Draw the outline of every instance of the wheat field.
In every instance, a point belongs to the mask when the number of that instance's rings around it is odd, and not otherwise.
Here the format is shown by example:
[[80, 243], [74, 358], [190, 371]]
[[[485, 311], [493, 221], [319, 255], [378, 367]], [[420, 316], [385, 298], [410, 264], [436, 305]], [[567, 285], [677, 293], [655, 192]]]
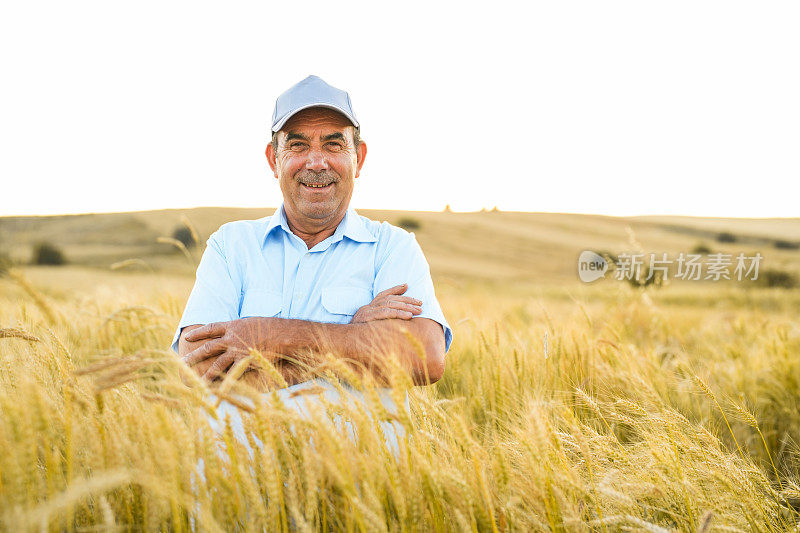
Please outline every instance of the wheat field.
[[[76, 243], [72, 257], [87, 252], [87, 262], [59, 267], [16, 266], [0, 282], [0, 529], [15, 531], [796, 531], [800, 514], [800, 290], [708, 283], [686, 283], [645, 290], [612, 280], [586, 286], [575, 281], [574, 252], [593, 239], [597, 247], [614, 249], [627, 238], [615, 221], [541, 215], [549, 231], [500, 231], [508, 244], [494, 255], [472, 250], [498, 233], [499, 218], [486, 213], [438, 224], [436, 216], [417, 215], [424, 224], [418, 235], [431, 264], [439, 300], [455, 332], [444, 378], [430, 387], [410, 387], [411, 416], [394, 417], [406, 430], [397, 459], [382, 445], [379, 428], [361, 408], [340, 408], [357, 428], [357, 443], [319, 420], [305, 420], [266, 399], [242, 414], [249, 441], [265, 443], [252, 458], [228, 428], [219, 436], [208, 424], [215, 406], [202, 382], [188, 388], [180, 378], [192, 375], [167, 348], [191, 286], [192, 257], [157, 255], [112, 271], [108, 265], [131, 251], [124, 247], [100, 260], [87, 243]], [[649, 221], [639, 221], [635, 234], [649, 249], [671, 251], [694, 244], [701, 233], [675, 235]], [[797, 265], [797, 252], [773, 253], [783, 265]], [[508, 214], [505, 228], [518, 227], [523, 214]], [[533, 247], [541, 268], [532, 269], [527, 259]], [[238, 384], [228, 380], [218, 394], [238, 390]], [[376, 401], [370, 402], [372, 412], [384, 417]], [[397, 394], [402, 393], [403, 375], [397, 374]], [[204, 464], [204, 478], [197, 477], [197, 463]], [[744, 251], [759, 245], [739, 240]], [[368, 398], [374, 384], [364, 380]], [[476, 238], [458, 240], [461, 231]]]

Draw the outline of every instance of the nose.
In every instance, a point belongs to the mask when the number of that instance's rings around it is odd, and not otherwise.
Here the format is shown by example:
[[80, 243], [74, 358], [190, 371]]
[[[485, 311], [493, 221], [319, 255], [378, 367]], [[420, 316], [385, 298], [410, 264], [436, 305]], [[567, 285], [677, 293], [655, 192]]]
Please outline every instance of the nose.
[[308, 158], [306, 162], [306, 169], [318, 172], [324, 170], [328, 170], [328, 166], [324, 151], [318, 148], [313, 148], [308, 151]]

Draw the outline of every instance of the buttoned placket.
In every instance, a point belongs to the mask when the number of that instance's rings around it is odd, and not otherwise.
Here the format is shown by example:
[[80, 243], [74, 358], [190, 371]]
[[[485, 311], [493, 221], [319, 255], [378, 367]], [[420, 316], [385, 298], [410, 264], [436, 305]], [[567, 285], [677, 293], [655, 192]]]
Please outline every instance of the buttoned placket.
[[308, 252], [306, 244], [296, 235], [287, 231], [288, 242], [286, 248], [288, 248], [286, 256], [285, 269], [286, 277], [284, 283], [283, 308], [287, 310], [284, 318], [294, 318], [294, 310], [298, 308], [296, 289], [298, 278], [301, 274], [301, 268]]
[[304, 253], [302, 251], [297, 264], [297, 268], [291, 293], [292, 297], [291, 296], [289, 311], [290, 317], [294, 318], [294, 311], [298, 306], [302, 307], [300, 303], [301, 299], [304, 295], [303, 291], [295, 290], [299, 283], [300, 288], [307, 286], [305, 273], [306, 267], [309, 261], [309, 252], [307, 249]]
[[[282, 295], [282, 308], [289, 310], [285, 313], [281, 311], [281, 318], [294, 318], [294, 309], [305, 308], [298, 303], [307, 294], [303, 291], [311, 289], [309, 265], [314, 263], [312, 254], [324, 252], [331, 246], [343, 239], [344, 219], [332, 235], [308, 249], [306, 243], [282, 224], [284, 231], [284, 239], [288, 238], [289, 242], [284, 241], [284, 247], [289, 249], [290, 253], [285, 253], [284, 273], [284, 291]], [[295, 291], [300, 277], [300, 287], [308, 288], [299, 291]], [[291, 271], [294, 275], [290, 281], [287, 276]], [[297, 253], [300, 258], [295, 259]]]
[[[296, 266], [292, 269], [294, 276], [290, 284], [290, 290], [286, 291], [283, 297], [285, 306], [288, 310], [288, 314], [287, 318], [295, 318], [295, 310], [298, 308], [304, 309], [306, 306], [301, 304], [303, 298], [308, 296], [304, 291], [309, 289], [311, 285], [311, 274], [309, 270], [315, 262], [312, 254], [321, 253], [328, 249], [335, 241], [338, 242], [342, 238], [335, 233], [310, 249], [308, 249], [304, 241], [292, 233], [291, 246], [293, 252], [298, 253], [299, 257], [296, 262]], [[300, 291], [295, 289], [300, 287]]]

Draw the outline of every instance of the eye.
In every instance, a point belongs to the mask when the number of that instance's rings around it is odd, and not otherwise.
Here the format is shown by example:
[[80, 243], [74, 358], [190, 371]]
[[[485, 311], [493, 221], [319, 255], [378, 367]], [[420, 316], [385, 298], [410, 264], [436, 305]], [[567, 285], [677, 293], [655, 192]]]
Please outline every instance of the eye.
[[329, 149], [330, 150], [336, 152], [340, 151], [343, 149], [343, 145], [341, 143], [335, 142], [329, 142], [326, 144]]
[[305, 143], [299, 142], [291, 142], [289, 145], [289, 149], [293, 151], [299, 151], [305, 148]]

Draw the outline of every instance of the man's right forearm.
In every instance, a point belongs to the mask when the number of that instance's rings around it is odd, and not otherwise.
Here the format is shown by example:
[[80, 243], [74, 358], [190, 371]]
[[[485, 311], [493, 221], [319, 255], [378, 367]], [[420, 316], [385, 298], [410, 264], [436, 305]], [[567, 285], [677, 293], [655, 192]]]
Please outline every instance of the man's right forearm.
[[[261, 392], [267, 392], [275, 387], [275, 379], [268, 373], [252, 366], [240, 377], [241, 381]], [[273, 363], [275, 368], [280, 374], [289, 386], [308, 380], [306, 372], [290, 361], [278, 360]], [[206, 341], [189, 342], [184, 337], [188, 332], [202, 325], [190, 325], [182, 329], [179, 339], [179, 356], [183, 357], [203, 344]], [[201, 377], [219, 356], [214, 356], [195, 364], [191, 368]], [[189, 381], [182, 377], [183, 384], [190, 385]]]

